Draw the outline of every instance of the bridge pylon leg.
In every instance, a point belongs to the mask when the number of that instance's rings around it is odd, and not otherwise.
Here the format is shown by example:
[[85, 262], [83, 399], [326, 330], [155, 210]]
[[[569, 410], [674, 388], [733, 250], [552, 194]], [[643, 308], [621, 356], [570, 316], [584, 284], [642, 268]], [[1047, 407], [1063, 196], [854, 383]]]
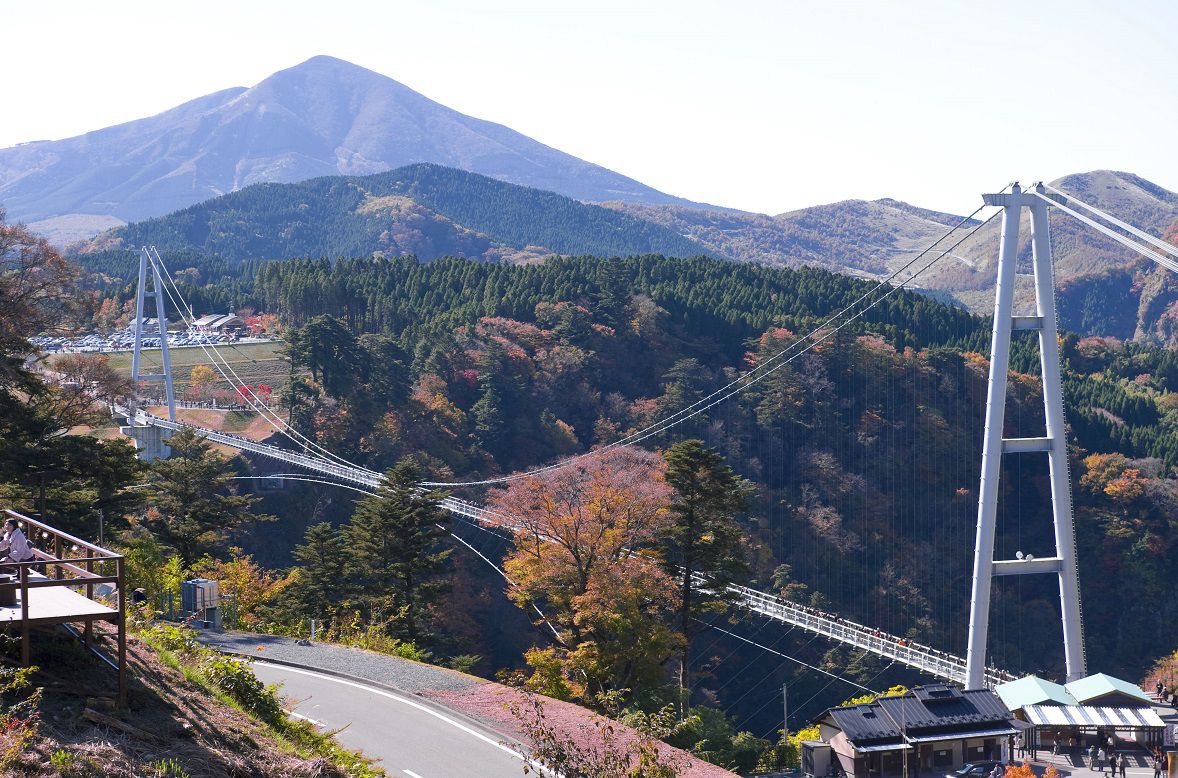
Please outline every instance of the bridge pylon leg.
[[[992, 580], [995, 576], [1052, 573], [1059, 577], [1064, 645], [1068, 681], [1084, 676], [1085, 670], [1078, 576], [1066, 442], [1047, 204], [1033, 193], [1025, 192], [1015, 183], [1010, 194], [984, 195], [986, 203], [1004, 207], [998, 266], [977, 521], [965, 685], [968, 690], [987, 687], [985, 670]], [[1054, 557], [1037, 558], [1019, 553], [1017, 560], [994, 560], [1001, 460], [1004, 453], [1048, 453], [1056, 547]], [[1045, 438], [1003, 438], [1011, 337], [1014, 330], [1033, 330], [1038, 332], [1045, 416]], [[1013, 316], [1013, 305], [1020, 223], [1023, 208], [1031, 210], [1033, 263], [1035, 279], [1036, 312], [1034, 316]]]
[[[138, 391], [140, 381], [154, 380], [164, 382], [169, 421], [176, 421], [174, 385], [170, 361], [170, 354], [167, 339], [167, 321], [163, 295], [164, 293], [163, 281], [151, 249], [142, 246], [140, 256], [139, 273], [134, 328], [132, 378], [134, 390]], [[162, 373], [156, 374], [141, 373], [141, 354], [144, 335], [144, 308], [148, 294], [152, 295], [155, 303], [157, 327], [161, 351]], [[152, 282], [152, 292], [147, 291], [149, 275]], [[148, 332], [148, 336], [156, 334]]]

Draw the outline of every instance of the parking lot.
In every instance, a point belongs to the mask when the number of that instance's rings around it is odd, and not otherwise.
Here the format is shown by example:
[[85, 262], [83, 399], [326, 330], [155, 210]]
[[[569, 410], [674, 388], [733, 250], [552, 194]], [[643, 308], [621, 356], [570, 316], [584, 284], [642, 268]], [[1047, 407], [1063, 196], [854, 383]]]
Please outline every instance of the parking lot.
[[[60, 336], [40, 335], [31, 339], [32, 343], [47, 353], [111, 353], [133, 350], [134, 332], [130, 327], [107, 335], [96, 333], [74, 336]], [[168, 348], [197, 347], [203, 345], [262, 343], [275, 342], [274, 338], [250, 336], [240, 337], [203, 333], [188, 330], [168, 333]], [[159, 349], [161, 345], [160, 336], [144, 336], [143, 349]]]

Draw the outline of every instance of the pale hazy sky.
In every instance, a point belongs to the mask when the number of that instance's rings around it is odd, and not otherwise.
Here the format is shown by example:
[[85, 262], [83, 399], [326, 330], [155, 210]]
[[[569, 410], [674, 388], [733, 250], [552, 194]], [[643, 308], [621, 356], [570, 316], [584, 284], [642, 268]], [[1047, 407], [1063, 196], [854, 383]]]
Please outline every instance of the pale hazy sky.
[[29, 140], [67, 137], [158, 112], [219, 88], [250, 85], [316, 54], [330, 54], [383, 73], [456, 110], [510, 126], [528, 136], [678, 196], [770, 213], [841, 199], [892, 196], [923, 206], [964, 213], [979, 203], [978, 194], [1019, 177], [1026, 181], [1100, 168], [1129, 170], [1175, 191], [1178, 185], [1178, 0], [921, 0], [668, 2], [645, 0], [578, 2], [507, 0], [203, 2], [16, 2], [0, 0], [0, 59], [5, 107], [0, 112], [0, 148]]

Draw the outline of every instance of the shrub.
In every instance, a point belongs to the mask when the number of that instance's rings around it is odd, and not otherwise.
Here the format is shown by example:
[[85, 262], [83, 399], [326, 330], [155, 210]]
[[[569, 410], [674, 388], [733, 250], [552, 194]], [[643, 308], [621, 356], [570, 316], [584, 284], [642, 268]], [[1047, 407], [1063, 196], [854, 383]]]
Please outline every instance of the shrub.
[[75, 755], [63, 749], [57, 749], [50, 755], [50, 765], [63, 774], [69, 774], [74, 768], [76, 761]]
[[195, 653], [201, 648], [195, 639], [193, 632], [186, 628], [166, 623], [156, 623], [142, 632], [141, 637], [150, 645], [158, 650], [187, 655]]
[[226, 694], [246, 711], [267, 723], [276, 727], [285, 721], [284, 713], [274, 689], [259, 681], [245, 662], [210, 652], [199, 661], [198, 667], [205, 677], [213, 686]]
[[149, 768], [153, 771], [149, 774], [151, 778], [189, 778], [189, 774], [185, 771], [180, 763], [173, 759], [162, 759], [154, 762], [150, 763]]
[[30, 677], [38, 669], [34, 667], [20, 669], [0, 668], [0, 695], [17, 700], [0, 706], [0, 767], [8, 767], [20, 758], [37, 733], [39, 724], [40, 688], [29, 692]]

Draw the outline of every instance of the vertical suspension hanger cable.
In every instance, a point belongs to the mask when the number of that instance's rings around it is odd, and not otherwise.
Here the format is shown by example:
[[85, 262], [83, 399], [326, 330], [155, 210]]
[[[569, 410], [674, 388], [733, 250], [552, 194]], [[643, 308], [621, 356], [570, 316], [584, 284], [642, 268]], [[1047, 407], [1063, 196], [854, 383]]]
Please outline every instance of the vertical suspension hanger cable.
[[[289, 438], [308, 453], [313, 450], [320, 452], [311, 455], [319, 456], [343, 466], [359, 470], [367, 470], [333, 453], [300, 433], [282, 421], [278, 414], [259, 400], [249, 386], [245, 384], [228, 361], [210, 344], [198, 343], [202, 350], [230, 385], [239, 389], [239, 393], [275, 430]], [[157, 262], [166, 280], [164, 289], [186, 326], [192, 326], [186, 312], [186, 308], [178, 287], [158, 252], [152, 247], [148, 254], [153, 263]], [[240, 388], [245, 388], [245, 393], [240, 392]], [[227, 374], [226, 369], [233, 377]]]
[[[912, 281], [995, 218], [1000, 211], [970, 228], [965, 235], [941, 251], [931, 260], [912, 273], [908, 278], [894, 285], [888, 285], [903, 272], [911, 268], [919, 259], [932, 252], [936, 246], [970, 221], [987, 206], [982, 205], [968, 216], [963, 218], [932, 244], [923, 250], [901, 268], [882, 280], [854, 301], [782, 350], [696, 403], [610, 444], [565, 459], [543, 467], [495, 478], [458, 482], [422, 482], [423, 486], [455, 487], [500, 484], [568, 467], [576, 462], [614, 448], [629, 446], [653, 437], [698, 415], [727, 400], [835, 336], [851, 323], [858, 320]], [[864, 302], [880, 289], [886, 290], [871, 302]], [[861, 303], [865, 306], [854, 314], [846, 315]], [[801, 347], [808, 340], [810, 345]]]

